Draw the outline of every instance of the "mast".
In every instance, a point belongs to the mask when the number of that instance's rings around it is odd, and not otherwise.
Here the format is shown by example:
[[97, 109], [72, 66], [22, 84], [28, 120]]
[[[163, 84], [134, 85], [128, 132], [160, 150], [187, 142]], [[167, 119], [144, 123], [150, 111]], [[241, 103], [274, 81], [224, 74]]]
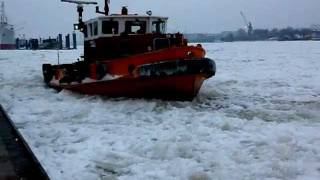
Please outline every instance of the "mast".
[[98, 6], [96, 6], [96, 13], [101, 14], [103, 14], [107, 16], [109, 15], [109, 8], [110, 0], [105, 0], [105, 4], [104, 11], [100, 11]]
[[65, 2], [70, 3], [77, 4], [78, 19], [78, 23], [76, 24], [74, 24], [74, 30], [80, 30], [78, 31], [83, 32], [84, 30], [85, 25], [83, 21], [83, 12], [84, 10], [83, 5], [95, 5], [99, 3], [92, 1], [76, 0], [61, 0], [61, 2]]
[[4, 2], [1, 2], [0, 11], [0, 24], [7, 24], [8, 22], [6, 21], [8, 21], [6, 16], [5, 13], [5, 7]]
[[105, 6], [104, 11], [105, 9], [105, 15], [108, 15], [109, 13], [109, 6], [110, 0], [105, 0]]
[[[77, 5], [78, 19], [78, 23], [73, 25], [75, 30], [81, 30], [79, 31], [84, 32], [85, 24], [84, 26], [83, 17], [83, 12], [84, 10], [83, 5], [95, 5], [99, 4], [95, 1], [79, 0], [61, 0], [61, 2], [65, 2], [72, 3]], [[105, 4], [104, 11], [100, 11], [99, 8], [99, 6], [96, 6], [96, 13], [103, 14], [106, 16], [110, 15], [109, 14], [109, 8], [110, 0], [105, 0]]]

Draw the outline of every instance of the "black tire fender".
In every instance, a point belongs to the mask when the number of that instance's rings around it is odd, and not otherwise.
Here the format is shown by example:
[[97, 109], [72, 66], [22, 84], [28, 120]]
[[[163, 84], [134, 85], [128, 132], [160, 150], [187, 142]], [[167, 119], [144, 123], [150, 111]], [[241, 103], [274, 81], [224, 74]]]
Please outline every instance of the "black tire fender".
[[44, 80], [44, 82], [48, 84], [52, 79], [53, 75], [53, 69], [51, 64], [44, 64], [42, 65], [42, 69]]

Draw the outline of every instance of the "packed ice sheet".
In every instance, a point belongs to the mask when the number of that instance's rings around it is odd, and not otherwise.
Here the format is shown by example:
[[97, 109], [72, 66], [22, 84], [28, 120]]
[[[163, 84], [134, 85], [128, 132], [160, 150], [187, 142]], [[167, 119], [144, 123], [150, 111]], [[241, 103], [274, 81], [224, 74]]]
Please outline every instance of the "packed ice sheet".
[[[320, 179], [320, 42], [242, 42], [240, 43], [226, 43], [204, 44], [208, 56], [217, 62], [217, 76], [205, 82], [197, 98], [191, 102], [186, 102], [103, 97], [81, 95], [66, 91], [58, 92], [45, 86], [42, 79], [41, 64], [46, 63], [57, 63], [57, 51], [0, 51], [0, 102], [5, 108], [50, 176], [54, 180], [75, 180], [114, 179], [123, 180], [160, 179], [166, 180], [207, 179], [290, 179], [313, 180]], [[60, 51], [60, 63], [74, 62], [83, 50], [73, 51]]]

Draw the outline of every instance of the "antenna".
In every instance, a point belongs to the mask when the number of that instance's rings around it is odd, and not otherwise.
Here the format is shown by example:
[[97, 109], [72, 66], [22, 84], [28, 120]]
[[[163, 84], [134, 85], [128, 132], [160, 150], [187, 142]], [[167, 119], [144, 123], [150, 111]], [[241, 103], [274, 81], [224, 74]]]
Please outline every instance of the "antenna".
[[60, 51], [58, 47], [57, 50], [57, 56], [58, 60], [57, 58], [58, 62], [58, 66], [60, 63]]
[[83, 20], [82, 21], [83, 14], [84, 8], [83, 10], [83, 5], [97, 5], [98, 3], [94, 1], [75, 0], [61, 0], [61, 2], [66, 2], [70, 3], [77, 4], [77, 7], [78, 17], [79, 15], [78, 20], [78, 24], [74, 24], [74, 30], [78, 30], [82, 32], [84, 31], [84, 27], [85, 27]]
[[5, 6], [3, 1], [1, 1], [0, 12], [0, 24], [7, 24], [8, 22], [6, 21], [8, 21], [6, 16], [5, 13]]

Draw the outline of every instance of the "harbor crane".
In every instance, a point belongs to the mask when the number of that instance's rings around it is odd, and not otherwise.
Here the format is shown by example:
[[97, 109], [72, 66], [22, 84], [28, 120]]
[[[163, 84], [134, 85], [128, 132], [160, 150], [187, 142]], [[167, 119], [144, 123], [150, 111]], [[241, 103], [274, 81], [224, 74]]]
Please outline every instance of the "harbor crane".
[[243, 12], [241, 11], [240, 13], [244, 21], [245, 25], [245, 26], [247, 30], [248, 35], [251, 36], [253, 32], [253, 26], [251, 22], [249, 22]]

